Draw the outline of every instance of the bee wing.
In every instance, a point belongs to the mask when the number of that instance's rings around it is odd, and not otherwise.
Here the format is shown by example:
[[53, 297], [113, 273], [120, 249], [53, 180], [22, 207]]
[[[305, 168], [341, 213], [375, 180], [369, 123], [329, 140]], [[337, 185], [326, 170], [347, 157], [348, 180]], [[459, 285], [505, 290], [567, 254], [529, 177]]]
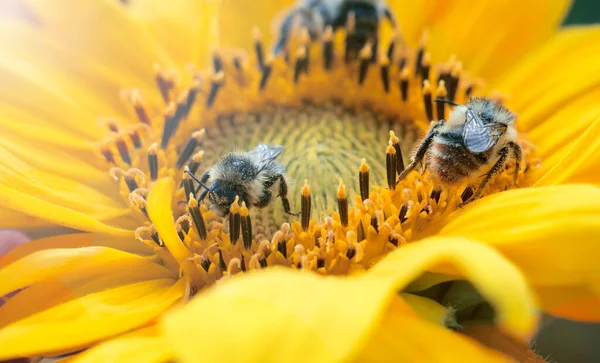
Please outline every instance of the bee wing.
[[500, 135], [499, 128], [500, 125], [494, 124], [484, 124], [480, 117], [470, 110], [466, 110], [466, 120], [463, 129], [463, 138], [465, 146], [472, 152], [479, 153], [487, 151], [495, 145]]
[[271, 146], [263, 144], [259, 144], [252, 150], [249, 152], [255, 155], [258, 164], [261, 169], [277, 158], [283, 151], [283, 147], [280, 145], [275, 145]]

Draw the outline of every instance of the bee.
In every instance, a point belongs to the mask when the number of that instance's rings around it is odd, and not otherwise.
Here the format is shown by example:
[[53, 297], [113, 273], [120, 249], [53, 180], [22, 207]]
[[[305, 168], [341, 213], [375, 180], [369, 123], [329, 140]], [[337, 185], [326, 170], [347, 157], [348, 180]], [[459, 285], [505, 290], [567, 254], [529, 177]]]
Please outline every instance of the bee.
[[319, 40], [328, 26], [334, 31], [341, 27], [347, 26], [350, 14], [353, 14], [353, 21], [348, 30], [346, 45], [348, 53], [356, 55], [370, 41], [376, 48], [379, 21], [382, 17], [387, 19], [396, 30], [396, 21], [389, 7], [384, 0], [299, 0], [291, 9], [287, 10], [281, 22], [278, 26], [278, 32], [277, 39], [272, 51], [275, 57], [284, 50], [294, 26], [307, 29], [311, 40]]
[[418, 163], [423, 163], [424, 168], [429, 168], [434, 177], [438, 179], [443, 185], [455, 185], [464, 181], [471, 181], [479, 177], [484, 176], [477, 189], [472, 196], [463, 202], [462, 206], [480, 197], [485, 187], [492, 177], [502, 172], [508, 158], [512, 156], [516, 162], [513, 183], [518, 186], [517, 179], [522, 158], [522, 149], [516, 140], [517, 134], [514, 124], [515, 115], [502, 105], [487, 98], [471, 98], [466, 105], [459, 105], [450, 101], [437, 99], [436, 102], [444, 102], [455, 106], [447, 121], [442, 120], [432, 125], [416, 150], [409, 165], [399, 176], [398, 181], [406, 177], [410, 171], [414, 170]]
[[223, 217], [227, 216], [231, 205], [238, 195], [240, 202], [245, 202], [248, 207], [253, 207], [263, 208], [269, 205], [277, 196], [281, 197], [285, 213], [292, 215], [299, 215], [291, 211], [290, 203], [287, 197], [288, 189], [287, 177], [283, 165], [275, 160], [283, 151], [283, 147], [279, 145], [272, 146], [261, 144], [247, 152], [231, 152], [222, 157], [216, 164], [208, 169], [199, 180], [189, 170], [185, 170], [199, 185], [195, 192], [196, 196], [203, 187], [204, 189], [197, 200], [202, 202], [208, 195], [209, 207], [215, 214]]

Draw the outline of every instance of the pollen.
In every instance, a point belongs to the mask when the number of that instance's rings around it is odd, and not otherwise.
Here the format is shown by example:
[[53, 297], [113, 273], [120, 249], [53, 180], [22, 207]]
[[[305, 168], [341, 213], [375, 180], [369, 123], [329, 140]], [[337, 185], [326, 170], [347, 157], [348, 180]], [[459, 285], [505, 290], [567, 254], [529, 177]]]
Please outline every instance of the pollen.
[[[152, 247], [165, 265], [188, 277], [190, 292], [195, 292], [223, 278], [275, 265], [327, 274], [353, 274], [365, 271], [390, 251], [432, 233], [432, 226], [455, 211], [475, 193], [472, 184], [447, 187], [436, 184], [426, 168], [418, 168], [398, 182], [397, 178], [405, 169], [415, 147], [433, 122], [447, 118], [450, 106], [434, 101], [438, 98], [463, 104], [472, 96], [485, 94], [483, 83], [472, 77], [455, 57], [441, 63], [433, 62], [424, 37], [418, 49], [411, 49], [396, 38], [386, 45], [376, 41], [349, 50], [343, 30], [337, 33], [328, 27], [319, 41], [312, 41], [306, 28], [296, 33], [282, 56], [271, 56], [258, 28], [253, 30], [254, 44], [246, 53], [217, 48], [213, 54], [212, 68], [193, 72], [191, 79], [154, 64], [154, 89], [129, 89], [120, 94], [130, 110], [129, 120], [103, 119], [108, 136], [97, 144], [98, 156], [106, 162], [107, 168], [137, 224], [136, 239]], [[220, 217], [210, 209], [210, 199], [219, 197], [210, 187], [210, 176], [205, 174], [222, 156], [233, 150], [251, 151], [257, 144], [282, 145], [284, 150], [277, 160], [284, 167], [291, 210], [300, 212], [297, 216], [285, 214], [277, 189], [267, 207], [259, 208], [240, 195], [226, 209], [226, 217]], [[179, 266], [148, 216], [146, 199], [156, 180], [170, 177], [178, 187], [173, 196], [173, 226], [189, 258]], [[518, 185], [529, 185], [530, 174], [541, 164], [525, 135], [518, 135], [524, 156], [517, 178]], [[493, 178], [483, 192], [484, 196], [514, 187], [516, 163], [508, 161], [503, 172]], [[356, 19], [350, 14], [346, 29], [355, 27]]]

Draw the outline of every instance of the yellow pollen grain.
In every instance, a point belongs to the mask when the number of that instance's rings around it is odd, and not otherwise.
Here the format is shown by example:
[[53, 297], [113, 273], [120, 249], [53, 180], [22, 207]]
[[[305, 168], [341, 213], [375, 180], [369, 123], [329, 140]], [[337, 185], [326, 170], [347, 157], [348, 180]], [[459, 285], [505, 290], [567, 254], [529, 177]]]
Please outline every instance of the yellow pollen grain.
[[192, 160], [197, 163], [203, 162], [202, 161], [204, 156], [204, 152], [205, 151], [201, 150], [197, 152], [192, 156]]
[[456, 78], [457, 78], [461, 75], [462, 71], [462, 64], [461, 62], [457, 62], [452, 69], [451, 75]]
[[347, 197], [346, 188], [344, 184], [343, 185], [341, 179], [340, 181], [337, 192], [337, 198], [340, 199], [346, 199]]
[[175, 103], [171, 101], [166, 108], [164, 114], [165, 114], [165, 118], [169, 118], [173, 117], [176, 111], [176, 105]]
[[213, 82], [219, 84], [223, 83], [225, 76], [224, 72], [223, 71], [219, 71], [213, 75], [212, 80]]
[[307, 53], [306, 52], [306, 48], [302, 46], [297, 49], [296, 54], [297, 58], [302, 59], [304, 59], [305, 58]]
[[394, 131], [390, 130], [390, 134], [389, 132], [390, 137], [389, 142], [392, 144], [398, 144], [400, 141], [400, 139], [396, 136]]
[[327, 26], [325, 29], [323, 36], [324, 41], [330, 41], [333, 37], [333, 31], [331, 26]]
[[386, 150], [386, 153], [391, 155], [396, 154], [396, 150], [395, 149], [392, 145], [393, 144], [389, 144]]
[[308, 184], [308, 180], [306, 179], [305, 178], [304, 185], [301, 190], [301, 194], [306, 197], [310, 196], [310, 188]]
[[431, 86], [429, 81], [428, 80], [424, 80], [423, 83], [423, 87], [422, 92], [424, 95], [429, 94], [431, 94]]
[[426, 52], [423, 57], [421, 64], [423, 66], [429, 66], [431, 61], [431, 56], [429, 52]]
[[372, 47], [371, 43], [367, 42], [367, 44], [361, 49], [359, 53], [359, 57], [362, 59], [370, 59], [372, 56]]
[[156, 155], [156, 154], [158, 150], [158, 144], [155, 142], [148, 147], [148, 154], [152, 155]]
[[382, 66], [388, 66], [389, 64], [389, 60], [387, 56], [385, 55], [381, 55], [379, 60], [379, 64]]
[[310, 40], [310, 38], [309, 33], [307, 28], [303, 28], [300, 30], [299, 39], [300, 44], [305, 45], [307, 45]]
[[440, 80], [437, 88], [436, 93], [437, 98], [445, 98], [447, 95], [447, 90], [445, 86], [445, 82], [444, 80]]
[[249, 215], [249, 211], [247, 207], [246, 206], [245, 202], [242, 202], [241, 205], [240, 209], [239, 207], [239, 212], [242, 217], [247, 217]]
[[196, 208], [198, 205], [198, 203], [193, 194], [194, 193], [190, 193], [190, 198], [188, 202], [188, 207], [192, 208]]
[[362, 159], [361, 162], [360, 168], [359, 169], [361, 173], [368, 173], [370, 168], [369, 167], [367, 163], [366, 164], [366, 159]]
[[193, 132], [191, 136], [198, 141], [201, 141], [204, 137], [206, 132], [205, 129], [203, 129]]
[[126, 172], [122, 170], [123, 169], [116, 167], [114, 167], [109, 170], [109, 176], [110, 176], [116, 181], [118, 181], [120, 177], [122, 177], [126, 175]]
[[240, 210], [239, 203], [239, 197], [237, 196], [236, 195], [235, 199], [230, 208], [230, 213], [233, 214], [238, 214]]

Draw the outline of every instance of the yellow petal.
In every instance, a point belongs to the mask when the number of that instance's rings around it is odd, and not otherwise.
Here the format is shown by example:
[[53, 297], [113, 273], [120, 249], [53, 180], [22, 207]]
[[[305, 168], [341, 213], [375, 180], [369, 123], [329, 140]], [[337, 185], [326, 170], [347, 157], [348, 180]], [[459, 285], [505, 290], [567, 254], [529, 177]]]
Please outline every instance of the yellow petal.
[[[594, 287], [599, 287], [600, 267], [596, 259], [600, 254], [600, 245], [597, 241], [600, 234], [600, 188], [589, 185], [561, 185], [513, 190], [488, 196], [477, 201], [451, 216], [439, 233], [444, 236], [462, 236], [475, 239], [492, 246], [514, 263], [525, 275], [534, 288], [538, 286], [556, 289], [558, 296], [561, 289], [576, 287], [589, 287], [590, 294], [600, 296], [600, 292], [594, 293]], [[551, 305], [553, 301], [542, 301], [543, 306]], [[539, 297], [544, 299], [548, 295]]]
[[[506, 103], [519, 114], [518, 124], [521, 129], [528, 131], [543, 123], [550, 118], [566, 103], [584, 96], [591, 90], [600, 86], [600, 75], [597, 71], [597, 65], [600, 60], [600, 56], [595, 45], [600, 41], [600, 26], [588, 26], [584, 27], [570, 27], [562, 30], [539, 49], [537, 49], [511, 69], [509, 74], [501, 79], [495, 86], [503, 92], [512, 96]], [[570, 128], [571, 117], [567, 116], [555, 132], [559, 132], [564, 128]], [[596, 102], [590, 100], [587, 107], [597, 108]]]
[[109, 247], [134, 254], [141, 255], [147, 255], [151, 254], [152, 250], [142, 243], [130, 237], [121, 237], [109, 236], [92, 233], [73, 233], [32, 240], [13, 249], [0, 258], [0, 269], [26, 256], [38, 251], [52, 249], [79, 248], [97, 246]]
[[174, 220], [171, 207], [172, 209], [173, 194], [175, 189], [175, 185], [173, 180], [169, 178], [164, 178], [157, 181], [152, 187], [148, 195], [148, 214], [156, 229], [160, 237], [164, 242], [166, 246], [171, 253], [180, 264], [188, 257], [188, 251], [177, 234], [174, 224]]
[[552, 185], [570, 183], [587, 183], [600, 184], [600, 119], [596, 119], [594, 123], [576, 140], [574, 144], [559, 151], [545, 162], [545, 166], [542, 170], [547, 172], [536, 182], [535, 186]]
[[[191, 62], [198, 67], [204, 67], [208, 66], [211, 50], [218, 45], [218, 23], [220, 2], [215, 0], [180, 0], [173, 2], [166, 2], [158, 0], [134, 2], [127, 7], [128, 13], [137, 21], [145, 25], [150, 33], [168, 52], [171, 57], [182, 66]], [[228, 29], [228, 33], [245, 32], [240, 28]]]
[[94, 269], [104, 270], [108, 264], [115, 263], [120, 263], [124, 260], [133, 263], [140, 260], [146, 260], [148, 258], [105, 247], [86, 247], [84, 248], [54, 249], [42, 250], [26, 256], [4, 267], [0, 271], [0, 280], [2, 283], [0, 286], [0, 297], [15, 290], [26, 287], [34, 283], [41, 281], [46, 278], [58, 277], [84, 270], [90, 271]]
[[148, 327], [98, 345], [78, 355], [73, 361], [76, 363], [103, 363], [108, 362], [119, 363], [117, 362], [130, 363], [136, 362], [145, 363], [172, 361], [172, 354], [167, 343], [162, 336], [158, 335], [155, 326]]
[[[324, 277], [317, 274], [276, 267], [230, 279], [200, 294], [186, 306], [165, 316], [162, 323], [167, 338], [177, 356], [176, 360], [195, 363], [198, 359], [243, 362], [269, 362], [346, 361], [359, 357], [394, 301], [398, 299], [396, 293], [426, 269], [438, 265], [450, 264], [466, 274], [496, 306], [504, 328], [520, 337], [530, 336], [535, 325], [534, 305], [524, 279], [515, 267], [490, 248], [475, 242], [456, 238], [452, 239], [434, 239], [404, 246], [391, 253], [370, 271], [358, 277]], [[422, 351], [422, 346], [401, 345], [415, 354]], [[208, 325], [212, 332], [197, 340], [197, 335]], [[425, 342], [431, 341], [427, 336], [414, 337]]]
[[427, 321], [436, 324], [443, 326], [449, 316], [447, 315], [453, 313], [447, 308], [435, 301], [427, 298], [416, 295], [405, 293], [401, 293], [400, 296], [412, 309], [418, 316]]
[[361, 351], [355, 362], [389, 362], [392, 356], [394, 361], [401, 362], [444, 362], [453, 363], [458, 361], [465, 362], [508, 362], [507, 358], [496, 352], [481, 345], [476, 341], [432, 323], [394, 311], [390, 311], [385, 314], [366, 346]]
[[[58, 275], [51, 270], [44, 279], [28, 287], [9, 299], [0, 308], [0, 327], [16, 322], [36, 313], [49, 309], [82, 296], [133, 283], [143, 281], [163, 279], [175, 279], [177, 274], [158, 263], [142, 258], [133, 258], [124, 258], [109, 260], [110, 268], [106, 268], [107, 264], [99, 264], [91, 260], [88, 264], [80, 262], [78, 266], [70, 265], [70, 270]], [[29, 269], [36, 269], [40, 267], [30, 265]], [[97, 256], [91, 256], [92, 259]]]
[[23, 356], [31, 356], [77, 350], [100, 340], [105, 339], [141, 326], [162, 313], [183, 295], [183, 280], [160, 279], [135, 283], [87, 295], [38, 313], [2, 328], [0, 332], [0, 359], [4, 359]]
[[[0, 202], [5, 208], [9, 208], [32, 216], [36, 218], [41, 218], [50, 221], [55, 224], [85, 231], [105, 233], [121, 236], [131, 236], [134, 232], [109, 226], [100, 222], [95, 218], [79, 212], [27, 194], [4, 185], [0, 183]], [[118, 214], [106, 217], [116, 217]], [[126, 214], [123, 210], [120, 214]]]
[[549, 2], [542, 0], [522, 2], [516, 0], [494, 1], [481, 1], [457, 0], [452, 2], [449, 11], [430, 28], [430, 47], [433, 57], [445, 61], [454, 53], [467, 70], [481, 76], [488, 81], [500, 76], [520, 61], [521, 57], [553, 35], [570, 6], [571, 0], [562, 0]]

